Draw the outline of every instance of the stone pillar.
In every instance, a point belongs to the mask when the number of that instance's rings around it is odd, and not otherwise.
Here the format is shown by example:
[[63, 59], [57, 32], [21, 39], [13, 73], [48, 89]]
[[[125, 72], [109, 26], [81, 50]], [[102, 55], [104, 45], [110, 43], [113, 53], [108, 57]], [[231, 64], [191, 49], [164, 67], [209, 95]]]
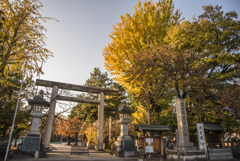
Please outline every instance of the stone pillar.
[[186, 111], [185, 100], [183, 99], [178, 99], [176, 100], [176, 104], [177, 120], [178, 124], [179, 140], [179, 149], [182, 150], [189, 150], [196, 149], [196, 147], [193, 147], [193, 142], [192, 144], [189, 140], [189, 137], [188, 124]]
[[102, 91], [99, 95], [100, 104], [98, 110], [98, 121], [99, 125], [98, 130], [98, 150], [103, 150], [103, 132], [104, 116], [104, 94]]
[[197, 147], [194, 147], [193, 143], [189, 141], [189, 137], [188, 124], [186, 111], [185, 100], [183, 99], [176, 99], [176, 105], [175, 103], [177, 115], [178, 131], [176, 128], [176, 133], [178, 133], [178, 137], [177, 140], [178, 144], [172, 149], [169, 149], [166, 151], [167, 155], [167, 159], [172, 159], [177, 160], [179, 156], [182, 161], [193, 160], [206, 160], [206, 155], [204, 150], [197, 150]]
[[128, 136], [128, 124], [121, 124], [120, 131], [121, 129], [120, 133], [120, 136]]
[[206, 158], [208, 158], [208, 153], [206, 145], [205, 132], [204, 127], [204, 123], [196, 123], [197, 128], [197, 132], [198, 142], [199, 149], [203, 149], [205, 150]]
[[40, 118], [34, 118], [33, 120], [32, 118], [32, 122], [31, 131], [30, 129], [31, 133], [33, 131], [38, 132], [39, 128]]
[[111, 141], [111, 134], [112, 120], [112, 116], [110, 116], [109, 119], [109, 141]]
[[57, 101], [56, 97], [58, 94], [58, 87], [56, 86], [54, 86], [52, 90], [51, 100], [50, 105], [47, 121], [46, 129], [45, 131], [44, 146], [45, 149], [49, 149], [51, 134], [52, 130], [53, 122], [55, 111], [56, 101]]

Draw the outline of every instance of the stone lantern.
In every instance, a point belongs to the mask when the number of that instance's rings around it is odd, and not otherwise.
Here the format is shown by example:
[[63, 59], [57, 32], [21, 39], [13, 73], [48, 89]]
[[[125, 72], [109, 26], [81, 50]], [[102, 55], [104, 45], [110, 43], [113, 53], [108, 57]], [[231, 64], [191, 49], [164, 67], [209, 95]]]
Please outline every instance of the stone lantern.
[[114, 142], [114, 149], [112, 149], [113, 152], [115, 156], [121, 157], [136, 156], [136, 151], [135, 142], [128, 134], [128, 124], [132, 122], [131, 121], [129, 118], [129, 114], [136, 112], [130, 109], [126, 106], [126, 101], [123, 101], [123, 106], [117, 111], [113, 113], [115, 114], [119, 114], [120, 116], [120, 120], [117, 122], [121, 125], [121, 129], [120, 136], [118, 136], [117, 141]]
[[43, 99], [43, 91], [41, 90], [38, 97], [34, 99], [30, 100], [28, 100], [29, 105], [33, 106], [33, 110], [30, 114], [32, 117], [32, 121], [31, 130], [24, 136], [23, 141], [21, 144], [18, 144], [18, 148], [14, 151], [12, 157], [15, 158], [24, 157], [30, 155], [28, 156], [32, 156], [31, 152], [35, 152], [34, 157], [37, 158], [42, 157], [46, 157], [46, 153], [43, 148], [44, 147], [41, 143], [41, 134], [37, 131], [39, 130], [39, 126], [40, 118], [43, 117], [44, 114], [42, 113], [43, 107], [49, 107], [50, 105], [50, 103]]
[[130, 109], [126, 106], [126, 101], [123, 101], [123, 106], [117, 111], [113, 113], [115, 114], [119, 114], [120, 116], [120, 120], [118, 122], [121, 126], [120, 130], [121, 128], [120, 136], [118, 136], [117, 141], [127, 140], [131, 140], [133, 139], [129, 136], [128, 135], [128, 124], [132, 122], [131, 121], [129, 118], [129, 114], [136, 112]]
[[41, 118], [45, 115], [42, 113], [43, 107], [49, 107], [50, 105], [50, 103], [43, 99], [43, 93], [42, 89], [39, 93], [39, 96], [37, 98], [30, 100], [28, 100], [29, 105], [32, 105], [33, 106], [33, 110], [30, 114], [32, 117], [32, 123], [30, 132], [27, 133], [27, 136], [32, 136], [41, 137], [41, 134], [38, 132], [40, 119]]

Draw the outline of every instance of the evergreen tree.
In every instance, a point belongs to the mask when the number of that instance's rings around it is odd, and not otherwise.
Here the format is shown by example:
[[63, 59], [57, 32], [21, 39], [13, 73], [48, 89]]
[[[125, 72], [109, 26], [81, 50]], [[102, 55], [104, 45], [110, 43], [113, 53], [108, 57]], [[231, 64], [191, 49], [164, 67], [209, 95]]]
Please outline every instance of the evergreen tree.
[[[108, 117], [113, 115], [113, 112], [117, 110], [119, 105], [121, 105], [121, 102], [126, 96], [125, 90], [119, 85], [109, 78], [107, 73], [102, 73], [99, 68], [94, 68], [94, 69], [93, 73], [90, 73], [90, 78], [86, 81], [85, 86], [101, 88], [108, 89], [112, 89], [119, 90], [119, 96], [105, 96], [104, 103], [105, 103], [104, 108], [104, 118], [108, 119]], [[71, 112], [70, 117], [78, 116], [81, 119], [87, 122], [87, 123], [91, 123], [95, 122], [98, 118], [98, 105], [94, 104], [80, 103], [78, 103], [73, 109]], [[80, 94], [79, 97], [86, 99], [98, 99], [98, 94], [89, 93], [87, 94]]]
[[[211, 5], [207, 6], [203, 6], [204, 13], [198, 17], [198, 19], [195, 18], [191, 21], [185, 21], [181, 23], [181, 25], [173, 27], [169, 30], [169, 36], [165, 39], [167, 43], [176, 48], [174, 49], [180, 51], [189, 50], [194, 50], [199, 59], [195, 64], [195, 66], [203, 65], [205, 68], [192, 74], [195, 80], [190, 82], [189, 83], [188, 92], [190, 103], [191, 115], [198, 121], [222, 121], [223, 125], [226, 125], [226, 128], [231, 128], [236, 129], [237, 121], [240, 117], [239, 113], [234, 111], [240, 111], [238, 104], [239, 98], [237, 97], [233, 97], [233, 92], [237, 95], [240, 83], [239, 80], [240, 67], [239, 69], [240, 57], [239, 51], [240, 43], [240, 21], [236, 19], [238, 16], [235, 11], [231, 11], [224, 13], [221, 6], [214, 6]], [[229, 127], [231, 123], [233, 126]]]

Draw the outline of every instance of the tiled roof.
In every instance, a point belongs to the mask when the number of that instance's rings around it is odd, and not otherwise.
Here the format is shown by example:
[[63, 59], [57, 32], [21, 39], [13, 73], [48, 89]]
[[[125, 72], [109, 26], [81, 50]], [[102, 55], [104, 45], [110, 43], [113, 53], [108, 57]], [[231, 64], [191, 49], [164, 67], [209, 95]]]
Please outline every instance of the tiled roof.
[[169, 131], [171, 130], [169, 126], [167, 125], [133, 125], [137, 128], [135, 129], [139, 131], [152, 132], [160, 132]]

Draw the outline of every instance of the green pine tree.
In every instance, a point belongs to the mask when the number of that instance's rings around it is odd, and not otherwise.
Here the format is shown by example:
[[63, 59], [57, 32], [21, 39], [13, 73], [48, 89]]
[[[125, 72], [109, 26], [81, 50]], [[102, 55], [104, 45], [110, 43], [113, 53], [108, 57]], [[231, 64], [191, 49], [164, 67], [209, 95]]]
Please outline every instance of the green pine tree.
[[[106, 96], [105, 94], [104, 107], [104, 118], [108, 119], [110, 115], [111, 116], [118, 117], [112, 114], [114, 113], [112, 112], [116, 111], [121, 104], [121, 101], [126, 98], [126, 94], [124, 88], [123, 90], [122, 86], [116, 83], [110, 78], [108, 76], [107, 72], [103, 73], [101, 72], [99, 68], [94, 68], [94, 69], [93, 73], [90, 73], [90, 78], [86, 81], [85, 86], [101, 88], [108, 89], [112, 89], [119, 90], [119, 96]], [[81, 119], [87, 122], [87, 123], [91, 123], [95, 122], [98, 118], [98, 105], [95, 104], [79, 103], [71, 110], [70, 117], [78, 116]], [[89, 93], [87, 94], [83, 93], [85, 94], [80, 94], [79, 97], [86, 99], [98, 99], [98, 95], [97, 94]]]

